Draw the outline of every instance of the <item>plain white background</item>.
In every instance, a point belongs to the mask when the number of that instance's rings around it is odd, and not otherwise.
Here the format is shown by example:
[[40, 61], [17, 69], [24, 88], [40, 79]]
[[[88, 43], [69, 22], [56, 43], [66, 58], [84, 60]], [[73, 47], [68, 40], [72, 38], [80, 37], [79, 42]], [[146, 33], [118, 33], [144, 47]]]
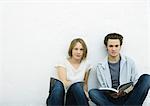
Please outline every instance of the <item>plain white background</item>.
[[79, 1], [80, 0], [72, 1], [74, 0], [58, 1], [59, 0], [51, 1], [33, 0], [29, 1], [19, 0], [14, 1], [4, 0], [0, 2], [0, 70], [0, 106], [45, 106], [45, 102], [48, 95], [49, 84], [49, 80], [54, 70], [53, 66], [63, 58], [67, 57], [67, 53], [68, 47], [72, 39], [79, 37], [83, 38], [87, 44], [89, 52], [88, 53], [88, 60], [92, 63], [90, 64], [95, 64], [99, 61], [103, 60], [106, 54], [105, 49], [103, 43], [103, 39], [105, 35], [111, 32], [116, 32], [122, 34], [124, 37], [124, 43], [121, 52], [126, 55], [130, 56], [136, 63], [139, 68], [141, 73], [150, 73], [150, 46], [149, 48], [150, 42], [150, 6], [148, 0], [125, 0], [127, 1], [119, 0], [97, 0], [89, 1], [85, 0]]

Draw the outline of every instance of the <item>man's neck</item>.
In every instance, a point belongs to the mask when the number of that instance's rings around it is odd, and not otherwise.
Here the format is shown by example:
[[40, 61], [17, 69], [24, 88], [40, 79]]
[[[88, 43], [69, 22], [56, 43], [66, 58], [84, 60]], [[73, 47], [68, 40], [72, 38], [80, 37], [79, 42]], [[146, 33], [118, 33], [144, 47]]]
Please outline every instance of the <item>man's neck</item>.
[[108, 56], [108, 61], [111, 63], [117, 63], [120, 59], [120, 55], [114, 57], [112, 56]]

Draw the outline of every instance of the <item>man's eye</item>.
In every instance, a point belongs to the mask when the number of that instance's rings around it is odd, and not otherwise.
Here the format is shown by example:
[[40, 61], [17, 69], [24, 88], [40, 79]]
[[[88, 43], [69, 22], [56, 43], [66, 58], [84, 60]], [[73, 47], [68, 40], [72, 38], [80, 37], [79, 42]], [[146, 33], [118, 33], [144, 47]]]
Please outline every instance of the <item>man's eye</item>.
[[116, 47], [120, 46], [118, 45], [114, 46]]

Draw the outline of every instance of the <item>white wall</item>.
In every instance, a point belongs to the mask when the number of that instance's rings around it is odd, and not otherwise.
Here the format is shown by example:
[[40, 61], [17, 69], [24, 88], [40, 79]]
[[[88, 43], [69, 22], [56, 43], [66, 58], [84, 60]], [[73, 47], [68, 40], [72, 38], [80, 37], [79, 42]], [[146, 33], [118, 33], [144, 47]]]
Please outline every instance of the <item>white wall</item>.
[[[148, 30], [148, 35], [150, 35], [150, 2], [149, 0], [147, 4], [148, 6], [147, 5], [148, 10], [147, 8], [148, 12], [148, 20], [149, 18], [148, 22], [148, 26], [149, 32]], [[150, 45], [150, 36], [148, 36], [148, 45]], [[148, 62], [150, 65], [150, 55], [148, 55]], [[148, 46], [148, 51], [149, 49], [148, 53], [150, 53], [150, 46]], [[150, 66], [149, 65], [149, 67], [150, 67]]]
[[124, 44], [122, 50], [123, 53], [128, 55], [133, 58], [141, 69], [147, 70], [146, 74], [148, 73], [150, 58], [146, 58], [148, 57], [150, 52], [148, 44], [149, 38], [148, 40], [150, 24], [148, 16], [150, 15], [149, 7], [148, 3], [144, 0], [131, 0], [124, 1], [120, 0], [88, 1], [83, 0], [81, 3], [79, 0], [75, 1], [50, 1], [37, 1], [33, 0], [26, 2], [22, 0], [21, 1], [17, 0], [15, 2], [7, 0], [0, 2], [0, 39], [1, 43], [0, 48], [1, 52], [0, 53], [0, 75], [1, 92], [0, 105], [3, 106], [44, 106], [46, 99], [48, 95], [49, 83], [50, 74], [53, 69], [53, 67], [60, 59], [65, 57], [67, 53], [68, 47], [72, 39], [78, 37], [82, 37], [86, 42], [88, 46], [89, 51], [88, 58], [91, 63], [94, 64], [103, 59], [105, 55], [104, 47], [103, 43], [103, 39], [105, 35], [111, 32], [118, 32], [124, 36]]

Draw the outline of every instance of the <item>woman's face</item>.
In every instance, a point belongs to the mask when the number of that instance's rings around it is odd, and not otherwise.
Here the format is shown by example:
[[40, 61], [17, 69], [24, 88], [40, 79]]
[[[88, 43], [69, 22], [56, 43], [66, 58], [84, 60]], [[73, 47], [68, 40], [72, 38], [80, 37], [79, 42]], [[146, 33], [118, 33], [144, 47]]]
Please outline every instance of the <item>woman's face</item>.
[[81, 60], [83, 56], [84, 51], [82, 50], [84, 50], [82, 44], [78, 42], [77, 42], [73, 49], [72, 50], [72, 58], [76, 60]]

